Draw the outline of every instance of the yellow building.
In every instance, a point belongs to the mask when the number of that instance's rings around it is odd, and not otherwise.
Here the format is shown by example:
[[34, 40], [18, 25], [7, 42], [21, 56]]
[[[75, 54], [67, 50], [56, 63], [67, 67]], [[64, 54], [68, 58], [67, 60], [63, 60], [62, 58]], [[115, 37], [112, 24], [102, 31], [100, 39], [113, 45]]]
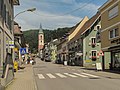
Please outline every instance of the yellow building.
[[[107, 64], [108, 66], [108, 63], [112, 70], [113, 69], [120, 69], [120, 0], [108, 0], [104, 5], [99, 8], [99, 10], [101, 14], [101, 29], [102, 27], [101, 32], [101, 46], [103, 51], [106, 52], [110, 52], [110, 56], [107, 56], [107, 58], [104, 54], [103, 61], [105, 62], [109, 62], [105, 64]], [[110, 61], [107, 60], [111, 59], [110, 60]]]

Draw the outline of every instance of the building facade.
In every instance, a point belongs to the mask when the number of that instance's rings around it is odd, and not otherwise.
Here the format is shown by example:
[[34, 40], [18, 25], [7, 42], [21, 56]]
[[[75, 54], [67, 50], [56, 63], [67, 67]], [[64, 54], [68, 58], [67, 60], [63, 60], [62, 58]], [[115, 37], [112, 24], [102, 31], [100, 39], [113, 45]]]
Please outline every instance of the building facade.
[[23, 60], [22, 56], [20, 52], [21, 47], [22, 48], [25, 48], [25, 40], [23, 35], [23, 31], [22, 33], [21, 28], [18, 24], [19, 23], [14, 22], [14, 37], [15, 49], [14, 47], [15, 55], [15, 59], [19, 62], [20, 66], [21, 64], [25, 59]]
[[83, 32], [81, 33], [82, 45], [83, 59], [82, 57], [83, 61], [83, 66], [88, 67], [86, 68], [91, 68], [96, 69], [96, 63], [98, 63], [102, 64], [102, 56], [100, 52], [101, 52], [101, 44], [100, 42], [96, 42], [96, 36], [97, 32], [101, 29], [101, 24], [100, 13], [97, 13], [97, 14], [93, 16], [93, 17], [89, 19], [83, 27], [82, 30]]
[[2, 80], [1, 78], [2, 83], [4, 86], [12, 80], [14, 76], [12, 75], [14, 75], [12, 70], [8, 69], [11, 68], [13, 68], [14, 52], [13, 47], [14, 49], [14, 36], [13, 31], [14, 21], [13, 23], [14, 19], [14, 7], [12, 6], [17, 5], [19, 5], [19, 0], [0, 0], [0, 68], [2, 72]]
[[82, 44], [80, 35], [82, 27], [83, 27], [85, 23], [89, 20], [87, 16], [86, 15], [83, 19], [83, 20], [80, 21], [73, 29], [74, 29], [73, 32], [72, 31], [68, 37], [67, 45], [68, 51], [68, 57], [69, 55], [68, 64], [71, 65], [77, 65], [82, 66], [82, 45], [81, 47]]
[[119, 69], [120, 71], [120, 0], [108, 0], [104, 5], [99, 8], [99, 12], [101, 13], [101, 43], [102, 51], [103, 49], [104, 53], [109, 52], [109, 57], [106, 57], [106, 54], [103, 58], [103, 61], [108, 64], [107, 65], [107, 66], [104, 67], [108, 67], [109, 65], [110, 69], [117, 69], [117, 70]]
[[49, 42], [48, 46], [50, 53], [50, 57], [51, 61], [55, 61], [57, 58], [57, 47], [58, 39], [56, 39], [52, 40], [51, 42]]

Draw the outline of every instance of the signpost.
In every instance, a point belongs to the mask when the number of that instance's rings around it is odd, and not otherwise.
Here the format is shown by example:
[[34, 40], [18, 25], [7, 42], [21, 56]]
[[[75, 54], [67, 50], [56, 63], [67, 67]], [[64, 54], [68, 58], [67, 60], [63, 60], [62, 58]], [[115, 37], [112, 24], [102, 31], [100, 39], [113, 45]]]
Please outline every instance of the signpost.
[[102, 67], [101, 63], [96, 63], [96, 69], [98, 70], [102, 70]]
[[26, 48], [20, 48], [20, 53], [22, 54], [26, 54], [27, 52], [26, 53]]

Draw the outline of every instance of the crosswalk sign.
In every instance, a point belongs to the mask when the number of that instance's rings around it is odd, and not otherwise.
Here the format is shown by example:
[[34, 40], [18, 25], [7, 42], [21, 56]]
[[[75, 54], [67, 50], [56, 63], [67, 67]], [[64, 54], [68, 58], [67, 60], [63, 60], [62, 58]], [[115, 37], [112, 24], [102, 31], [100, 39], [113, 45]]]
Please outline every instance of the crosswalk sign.
[[22, 54], [26, 54], [26, 48], [20, 48], [20, 53]]

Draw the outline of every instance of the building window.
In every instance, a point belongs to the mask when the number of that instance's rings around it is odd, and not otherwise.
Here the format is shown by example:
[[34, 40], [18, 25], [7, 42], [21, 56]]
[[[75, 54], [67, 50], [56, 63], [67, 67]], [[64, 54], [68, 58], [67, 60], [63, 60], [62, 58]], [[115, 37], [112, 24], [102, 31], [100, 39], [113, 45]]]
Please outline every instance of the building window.
[[42, 35], [41, 38], [42, 40]]
[[114, 7], [108, 11], [109, 15], [109, 19], [113, 18], [118, 15], [118, 5]]
[[92, 59], [94, 62], [97, 58], [97, 54], [96, 51], [92, 51], [91, 54], [92, 52]]
[[119, 32], [119, 28], [116, 28], [109, 31], [109, 38], [112, 39], [110, 38], [115, 38], [120, 35], [118, 34]]
[[94, 37], [95, 38], [91, 38], [91, 41], [93, 44], [96, 43], [96, 38]]
[[97, 29], [97, 30], [101, 30], [99, 29], [101, 28], [98, 24]]

